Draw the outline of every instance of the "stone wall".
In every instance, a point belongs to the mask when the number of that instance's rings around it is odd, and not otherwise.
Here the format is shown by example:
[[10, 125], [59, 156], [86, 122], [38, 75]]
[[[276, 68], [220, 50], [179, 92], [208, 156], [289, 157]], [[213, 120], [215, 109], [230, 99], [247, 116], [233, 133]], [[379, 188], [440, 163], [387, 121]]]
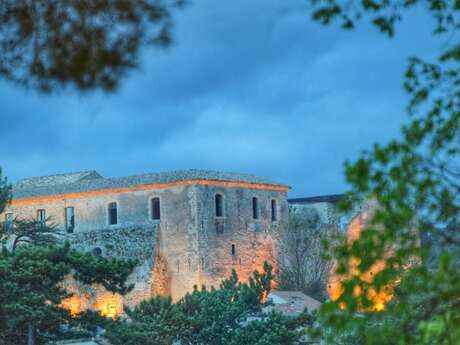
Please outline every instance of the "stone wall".
[[298, 212], [304, 209], [310, 209], [316, 211], [319, 217], [319, 222], [322, 224], [338, 224], [340, 220], [340, 215], [337, 209], [336, 203], [328, 202], [316, 202], [314, 203], [291, 203], [289, 206], [291, 212]]
[[[153, 197], [158, 197], [167, 204], [175, 201], [169, 200], [169, 196], [173, 191], [184, 187], [175, 187], [118, 193], [85, 197], [69, 198], [63, 197], [57, 200], [45, 201], [40, 202], [15, 204], [8, 206], [4, 213], [12, 212], [15, 217], [24, 218], [37, 218], [37, 209], [44, 209], [51, 222], [58, 224], [63, 228], [65, 227], [65, 211], [66, 207], [74, 207], [75, 217], [75, 233], [107, 228], [115, 230], [128, 227], [149, 226], [155, 225], [159, 221], [151, 220], [150, 201]], [[109, 225], [108, 218], [108, 205], [112, 202], [117, 202], [118, 224], [114, 225]], [[167, 212], [162, 214], [162, 218], [167, 218], [171, 215]], [[170, 210], [166, 206], [165, 211]]]
[[[268, 261], [276, 266], [278, 237], [286, 221], [288, 211], [286, 193], [245, 188], [236, 188], [194, 185], [186, 187], [172, 195], [167, 196], [170, 205], [176, 212], [174, 217], [162, 218], [158, 232], [158, 251], [161, 256], [162, 268], [154, 268], [163, 278], [156, 289], [165, 289], [166, 284], [170, 294], [175, 301], [198, 285], [218, 286], [221, 280], [229, 277], [234, 268], [243, 280], [247, 280], [254, 270], [262, 268], [264, 261]], [[215, 217], [215, 196], [218, 192], [223, 196], [224, 217]], [[259, 197], [260, 218], [252, 221], [252, 197]], [[277, 200], [278, 212], [276, 222], [271, 222], [271, 208], [270, 203], [272, 199]], [[232, 254], [232, 244], [235, 249], [235, 255]], [[168, 268], [166, 278], [164, 266]]]
[[[137, 260], [139, 262], [128, 279], [127, 284], [135, 284], [134, 289], [122, 298], [123, 303], [129, 306], [133, 306], [137, 304], [141, 301], [151, 296], [152, 285], [155, 247], [156, 243], [156, 226], [151, 227], [139, 228], [125, 228], [114, 231], [111, 229], [103, 229], [66, 235], [67, 239], [70, 243], [72, 247], [80, 251], [94, 253], [97, 247], [100, 251], [102, 256]], [[97, 300], [106, 293], [101, 287], [96, 288], [82, 287], [82, 289], [87, 290], [85, 293], [90, 293], [92, 299]]]
[[[197, 218], [200, 222], [198, 226], [198, 248], [199, 262], [202, 267], [199, 279], [203, 284], [212, 285], [218, 285], [222, 279], [229, 277], [232, 269], [236, 270], [241, 279], [246, 280], [251, 276], [254, 270], [262, 270], [264, 260], [276, 266], [278, 254], [278, 240], [287, 220], [288, 214], [287, 197], [285, 192], [280, 192], [242, 188], [223, 188], [207, 186], [198, 186]], [[222, 194], [224, 201], [224, 217], [220, 218], [215, 217], [214, 196], [218, 193]], [[252, 219], [252, 197], [258, 197], [260, 219]], [[272, 222], [271, 215], [271, 200], [277, 200], [277, 220]], [[234, 256], [232, 252], [232, 244], [234, 248]]]
[[[264, 189], [208, 185], [178, 185], [148, 190], [123, 192], [85, 197], [63, 198], [46, 202], [24, 203], [15, 203], [6, 210], [19, 218], [35, 218], [38, 209], [45, 208], [47, 217], [51, 217], [53, 222], [64, 228], [66, 207], [75, 207], [75, 228], [73, 233], [65, 235], [74, 248], [84, 251], [100, 251], [102, 256], [138, 259], [139, 263], [128, 281], [136, 284], [134, 290], [122, 298], [108, 294], [99, 287], [83, 287], [68, 281], [68, 288], [81, 295], [83, 299], [73, 302], [98, 309], [109, 308], [106, 313], [119, 311], [120, 302], [131, 306], [154, 295], [169, 294], [176, 300], [193, 289], [194, 285], [218, 286], [221, 280], [229, 277], [232, 269], [236, 270], [242, 280], [247, 280], [254, 270], [262, 268], [264, 261], [272, 263], [276, 269], [279, 237], [285, 226], [288, 216], [287, 192]], [[160, 197], [161, 220], [151, 220], [150, 200], [154, 197]], [[112, 202], [118, 202], [118, 225], [108, 225], [108, 205]], [[223, 217], [215, 217], [215, 196], [218, 192], [223, 196]], [[252, 212], [252, 197], [258, 197], [260, 219], [253, 219]], [[271, 220], [271, 200], [276, 200], [277, 206], [276, 221]]]

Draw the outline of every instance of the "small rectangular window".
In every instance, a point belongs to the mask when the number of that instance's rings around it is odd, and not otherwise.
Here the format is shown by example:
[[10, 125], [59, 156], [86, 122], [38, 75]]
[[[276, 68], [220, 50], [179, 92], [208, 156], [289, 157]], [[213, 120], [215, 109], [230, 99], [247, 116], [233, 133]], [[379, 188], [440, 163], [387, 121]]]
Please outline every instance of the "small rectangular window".
[[220, 194], [216, 194], [215, 197], [215, 213], [216, 217], [223, 217], [223, 196]]
[[272, 222], [278, 221], [277, 220], [277, 203], [275, 199], [271, 200], [271, 218]]
[[236, 254], [236, 248], [235, 244], [232, 244], [231, 247], [232, 256], [235, 256]]
[[160, 220], [161, 215], [160, 214], [160, 198], [156, 197], [151, 199], [151, 211], [152, 219], [155, 220]]
[[66, 213], [66, 226], [67, 232], [72, 233], [74, 229], [75, 225], [75, 220], [74, 207], [68, 207], [65, 209]]
[[109, 221], [109, 225], [115, 225], [118, 223], [117, 214], [117, 203], [115, 202], [108, 204], [108, 211]]
[[259, 219], [259, 210], [258, 199], [257, 197], [253, 197], [252, 200], [252, 207], [253, 219]]
[[37, 210], [37, 221], [43, 225], [45, 225], [46, 221], [46, 213], [44, 209], [41, 209]]
[[14, 217], [13, 213], [6, 213], [5, 216], [5, 220], [6, 228], [9, 229], [13, 226], [14, 221]]

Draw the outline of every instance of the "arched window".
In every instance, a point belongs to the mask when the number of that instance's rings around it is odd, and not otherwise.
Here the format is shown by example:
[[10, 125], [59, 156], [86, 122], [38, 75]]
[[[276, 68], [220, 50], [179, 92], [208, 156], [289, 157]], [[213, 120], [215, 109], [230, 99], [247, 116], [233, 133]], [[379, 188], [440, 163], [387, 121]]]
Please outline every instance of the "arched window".
[[161, 216], [160, 215], [160, 198], [156, 197], [151, 199], [151, 216], [153, 220], [160, 220]]
[[115, 225], [118, 223], [117, 210], [117, 203], [115, 202], [111, 202], [113, 203], [109, 203], [108, 208], [108, 215], [109, 225]]
[[277, 221], [277, 201], [273, 199], [271, 201], [271, 220], [272, 222]]
[[220, 194], [216, 194], [215, 197], [215, 213], [216, 217], [223, 217], [223, 196]]
[[252, 207], [253, 219], [259, 219], [259, 210], [258, 199], [257, 197], [253, 197], [252, 200]]

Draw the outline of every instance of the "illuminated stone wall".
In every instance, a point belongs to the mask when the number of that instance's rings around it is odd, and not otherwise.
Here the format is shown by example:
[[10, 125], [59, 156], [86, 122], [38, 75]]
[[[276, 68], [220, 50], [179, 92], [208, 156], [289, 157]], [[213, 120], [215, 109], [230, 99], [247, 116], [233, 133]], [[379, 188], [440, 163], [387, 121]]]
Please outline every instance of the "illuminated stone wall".
[[[276, 267], [278, 256], [278, 245], [280, 236], [287, 222], [288, 214], [287, 196], [285, 192], [245, 189], [241, 188], [225, 189], [216, 187], [198, 186], [200, 197], [196, 206], [197, 232], [198, 237], [196, 262], [192, 262], [192, 268], [202, 266], [200, 273], [199, 280], [208, 285], [218, 285], [221, 280], [229, 276], [232, 269], [236, 270], [242, 280], [246, 280], [256, 269], [262, 270], [264, 261], [268, 261]], [[214, 196], [217, 192], [224, 196], [224, 217], [220, 219], [215, 217], [214, 208]], [[255, 221], [252, 216], [252, 197], [258, 197], [260, 217]], [[271, 200], [277, 200], [277, 221], [271, 222]], [[235, 249], [235, 255], [232, 255], [232, 244]]]
[[109, 292], [102, 287], [97, 285], [91, 286], [84, 285], [77, 282], [70, 277], [63, 284], [67, 291], [72, 293], [73, 295], [63, 300], [61, 304], [62, 307], [70, 311], [73, 316], [78, 315], [79, 313], [89, 309], [99, 311], [103, 316], [114, 318], [118, 317], [123, 314], [124, 306], [127, 304], [123, 296]]
[[[135, 283], [135, 288], [122, 299], [125, 305], [132, 306], [151, 296], [152, 276], [152, 272], [154, 265], [154, 257], [156, 241], [156, 226], [142, 228], [142, 227], [125, 228], [115, 230], [111, 229], [107, 229], [77, 233], [68, 235], [67, 239], [74, 248], [81, 251], [92, 251], [96, 248], [100, 248], [102, 256], [137, 260], [138, 264], [128, 279], [128, 284]], [[103, 289], [89, 289], [85, 287], [79, 290], [87, 290], [91, 297], [96, 299], [101, 295], [105, 295]]]
[[[75, 233], [66, 234], [66, 239], [78, 250], [92, 252], [97, 248], [104, 257], [135, 258], [140, 262], [129, 278], [129, 283], [135, 283], [135, 289], [124, 297], [111, 295], [99, 287], [82, 286], [70, 280], [66, 284], [67, 288], [78, 296], [63, 303], [72, 310], [91, 308], [98, 310], [109, 316], [120, 313], [120, 304], [132, 306], [154, 295], [168, 294], [177, 300], [196, 285], [216, 286], [235, 269], [244, 281], [257, 269], [261, 270], [265, 260], [276, 266], [278, 251], [278, 239], [287, 221], [288, 213], [287, 192], [265, 188], [250, 188], [246, 185], [238, 186], [219, 185], [215, 183], [210, 185], [198, 184], [186, 184], [148, 190], [128, 191], [74, 198], [61, 198], [26, 203], [14, 202], [5, 212], [13, 212], [17, 218], [35, 218], [38, 209], [45, 209], [48, 216], [63, 229], [65, 221], [65, 207], [75, 207]], [[158, 196], [161, 201], [161, 221], [151, 220], [150, 199]], [[114, 201], [118, 203], [118, 225], [108, 225], [107, 205]], [[224, 216], [217, 218], [215, 214], [215, 193], [223, 194]], [[258, 197], [260, 218], [252, 219], [252, 197]], [[271, 220], [271, 202], [274, 198], [277, 203], [277, 221]]]
[[[52, 222], [64, 227], [65, 221], [65, 207], [74, 207], [75, 213], [75, 226], [74, 233], [93, 231], [101, 229], [111, 229], [115, 230], [130, 227], [144, 227], [153, 226], [159, 222], [151, 219], [150, 210], [150, 200], [154, 197], [159, 197], [162, 201], [162, 217], [166, 220], [173, 219], [175, 210], [170, 207], [177, 202], [177, 197], [171, 197], [176, 195], [180, 195], [186, 186], [175, 186], [173, 187], [147, 190], [124, 192], [117, 192], [85, 197], [86, 196], [69, 197], [63, 196], [57, 199], [53, 198], [49, 200], [45, 199], [31, 203], [27, 202], [22, 203], [16, 202], [9, 206], [5, 212], [11, 212], [16, 216], [20, 218], [36, 218], [38, 209], [45, 209], [47, 217], [50, 217]], [[108, 218], [108, 203], [116, 202], [118, 206], [118, 224], [114, 225], [109, 225]]]
[[[199, 185], [188, 187], [183, 196], [176, 204], [176, 214], [173, 221], [161, 221], [158, 239], [158, 250], [162, 257], [162, 265], [168, 267], [166, 276], [166, 269], [158, 269], [156, 274], [162, 277], [158, 285], [167, 286], [171, 296], [176, 300], [192, 289], [194, 285], [218, 286], [221, 280], [230, 276], [232, 268], [236, 270], [243, 280], [247, 279], [255, 269], [261, 269], [265, 260], [276, 266], [278, 251], [278, 237], [286, 222], [288, 211], [285, 192]], [[215, 217], [215, 195], [218, 193], [223, 196], [224, 217]], [[260, 216], [258, 220], [252, 220], [252, 197], [257, 197], [259, 201]], [[271, 222], [271, 199], [277, 200], [278, 214], [278, 221]], [[232, 245], [236, 251], [233, 256]]]

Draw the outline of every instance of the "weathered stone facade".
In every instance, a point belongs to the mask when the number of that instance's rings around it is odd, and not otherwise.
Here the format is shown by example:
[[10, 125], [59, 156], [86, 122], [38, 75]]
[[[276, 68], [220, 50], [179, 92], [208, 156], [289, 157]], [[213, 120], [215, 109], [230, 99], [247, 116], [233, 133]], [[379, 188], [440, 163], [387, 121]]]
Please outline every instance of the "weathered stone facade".
[[[122, 298], [123, 303], [132, 306], [151, 296], [151, 289], [153, 277], [154, 258], [156, 242], [156, 225], [149, 227], [129, 228], [129, 227], [117, 229], [106, 229], [93, 231], [77, 232], [66, 236], [70, 244], [76, 249], [82, 251], [93, 251], [97, 248], [101, 250], [101, 255], [108, 257], [114, 257], [137, 260], [138, 264], [129, 278], [128, 284], [134, 283], [134, 289]], [[100, 288], [94, 291], [85, 286], [82, 290], [86, 290], [93, 291], [92, 296], [95, 299], [103, 293]]]
[[[287, 187], [252, 176], [244, 175], [192, 170], [114, 179], [105, 179], [95, 172], [60, 175], [30, 179], [18, 182], [13, 191], [13, 201], [3, 213], [20, 218], [36, 218], [38, 210], [45, 210], [47, 216], [66, 232], [66, 238], [75, 248], [109, 257], [134, 258], [139, 262], [128, 281], [135, 284], [134, 290], [122, 298], [108, 294], [99, 287], [82, 287], [68, 281], [68, 287], [82, 298], [77, 301], [68, 301], [73, 305], [78, 304], [80, 308], [92, 307], [110, 315], [119, 313], [121, 304], [133, 305], [156, 294], [172, 296], [176, 300], [192, 289], [194, 285], [217, 285], [235, 269], [243, 280], [247, 279], [255, 269], [260, 269], [265, 261], [276, 264], [278, 253], [278, 238], [283, 230], [288, 218]], [[66, 210], [69, 206], [74, 210], [74, 227], [66, 230]], [[160, 198], [160, 219], [153, 219], [152, 198]], [[111, 224], [109, 204], [116, 203], [116, 224]], [[221, 214], [217, 214], [216, 195], [222, 197]]]

